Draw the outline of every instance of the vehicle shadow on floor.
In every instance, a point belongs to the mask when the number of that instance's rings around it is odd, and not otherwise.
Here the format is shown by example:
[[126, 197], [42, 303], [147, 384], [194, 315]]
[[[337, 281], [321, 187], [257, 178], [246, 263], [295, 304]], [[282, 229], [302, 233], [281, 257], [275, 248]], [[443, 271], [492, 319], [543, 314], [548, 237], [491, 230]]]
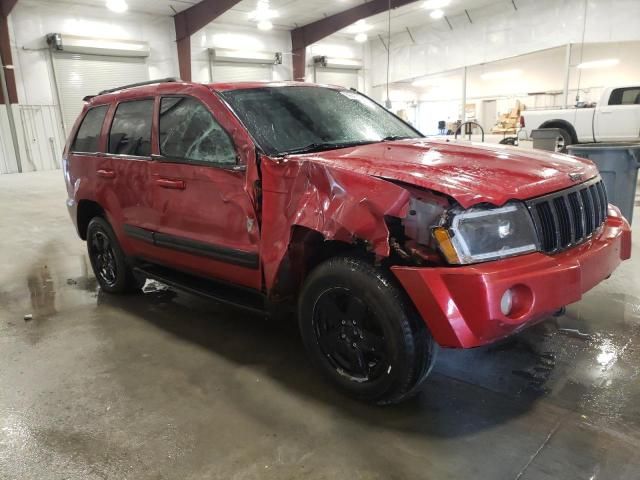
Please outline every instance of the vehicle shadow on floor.
[[383, 407], [363, 404], [342, 395], [314, 369], [307, 359], [294, 320], [274, 320], [170, 290], [159, 290], [140, 295], [122, 297], [99, 293], [98, 303], [121, 309], [184, 341], [194, 343], [239, 366], [254, 369], [261, 375], [267, 375], [297, 395], [303, 395], [331, 406], [363, 422], [374, 423], [385, 428], [445, 437], [453, 437], [495, 427], [529, 411], [540, 397], [546, 394], [544, 384], [554, 366], [553, 353], [540, 351], [536, 343], [545, 334], [545, 326], [539, 326], [506, 342], [468, 351], [441, 350], [434, 371], [417, 396], [399, 405]]

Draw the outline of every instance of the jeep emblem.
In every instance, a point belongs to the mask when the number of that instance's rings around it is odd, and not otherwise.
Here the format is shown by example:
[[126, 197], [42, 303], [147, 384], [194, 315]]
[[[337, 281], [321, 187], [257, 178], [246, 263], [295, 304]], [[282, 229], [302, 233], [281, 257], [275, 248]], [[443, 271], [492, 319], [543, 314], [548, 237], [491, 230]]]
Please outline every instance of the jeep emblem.
[[576, 182], [583, 180], [583, 174], [581, 173], [570, 173], [568, 174], [571, 181]]

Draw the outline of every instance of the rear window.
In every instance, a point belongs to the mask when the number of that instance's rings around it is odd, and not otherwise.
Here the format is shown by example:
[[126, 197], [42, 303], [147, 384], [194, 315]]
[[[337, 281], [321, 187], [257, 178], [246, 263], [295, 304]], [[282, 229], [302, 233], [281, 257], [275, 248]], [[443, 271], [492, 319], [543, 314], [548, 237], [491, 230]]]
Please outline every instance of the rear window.
[[611, 94], [609, 101], [609, 105], [640, 105], [640, 87], [632, 87], [628, 88], [622, 88], [614, 89]]
[[109, 136], [109, 153], [124, 155], [139, 156], [149, 156], [151, 153], [151, 139], [152, 121], [154, 101], [151, 99], [122, 102], [118, 105], [111, 128]]
[[100, 135], [104, 120], [108, 109], [107, 105], [91, 108], [86, 114], [82, 122], [75, 139], [71, 147], [71, 151], [93, 153], [98, 152]]

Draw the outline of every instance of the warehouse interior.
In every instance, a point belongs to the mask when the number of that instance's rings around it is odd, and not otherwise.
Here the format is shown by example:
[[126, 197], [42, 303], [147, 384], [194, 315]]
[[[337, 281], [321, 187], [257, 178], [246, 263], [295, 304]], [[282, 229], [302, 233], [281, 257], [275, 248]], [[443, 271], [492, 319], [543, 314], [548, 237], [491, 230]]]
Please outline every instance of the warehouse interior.
[[[640, 159], [640, 1], [627, 0], [0, 0], [0, 341], [0, 478], [137, 479], [183, 478], [258, 479], [330, 478], [395, 479], [640, 479], [640, 261], [637, 175]], [[638, 154], [630, 169], [614, 173], [627, 187], [625, 205], [618, 205], [631, 225], [630, 256], [607, 278], [561, 310], [503, 340], [468, 349], [439, 348], [431, 374], [416, 395], [397, 405], [375, 406], [345, 396], [314, 370], [306, 355], [295, 318], [270, 318], [148, 280], [141, 295], [113, 296], [100, 288], [83, 243], [69, 218], [63, 166], [87, 97], [115, 87], [166, 78], [206, 84], [265, 82], [275, 86], [295, 81], [337, 86], [361, 92], [430, 139], [450, 145], [479, 145], [512, 155], [549, 155], [550, 162], [561, 161], [569, 143], [617, 142]], [[544, 112], [592, 109], [586, 141]], [[554, 136], [549, 149], [537, 143], [536, 130], [567, 129], [569, 137]], [[628, 90], [631, 100], [609, 101]], [[562, 291], [567, 285], [549, 284], [548, 291]], [[606, 184], [610, 203], [617, 193]]]

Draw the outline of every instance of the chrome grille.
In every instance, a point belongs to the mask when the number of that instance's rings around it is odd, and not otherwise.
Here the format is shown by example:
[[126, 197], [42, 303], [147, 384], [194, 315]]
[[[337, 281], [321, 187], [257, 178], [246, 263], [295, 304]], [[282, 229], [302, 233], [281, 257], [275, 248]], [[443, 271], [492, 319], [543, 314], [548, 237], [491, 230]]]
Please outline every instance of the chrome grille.
[[540, 197], [526, 202], [533, 219], [538, 236], [542, 251], [549, 253], [554, 253], [568, 248], [584, 241], [600, 228], [606, 219], [607, 213], [607, 198], [605, 188], [600, 176], [571, 188]]

